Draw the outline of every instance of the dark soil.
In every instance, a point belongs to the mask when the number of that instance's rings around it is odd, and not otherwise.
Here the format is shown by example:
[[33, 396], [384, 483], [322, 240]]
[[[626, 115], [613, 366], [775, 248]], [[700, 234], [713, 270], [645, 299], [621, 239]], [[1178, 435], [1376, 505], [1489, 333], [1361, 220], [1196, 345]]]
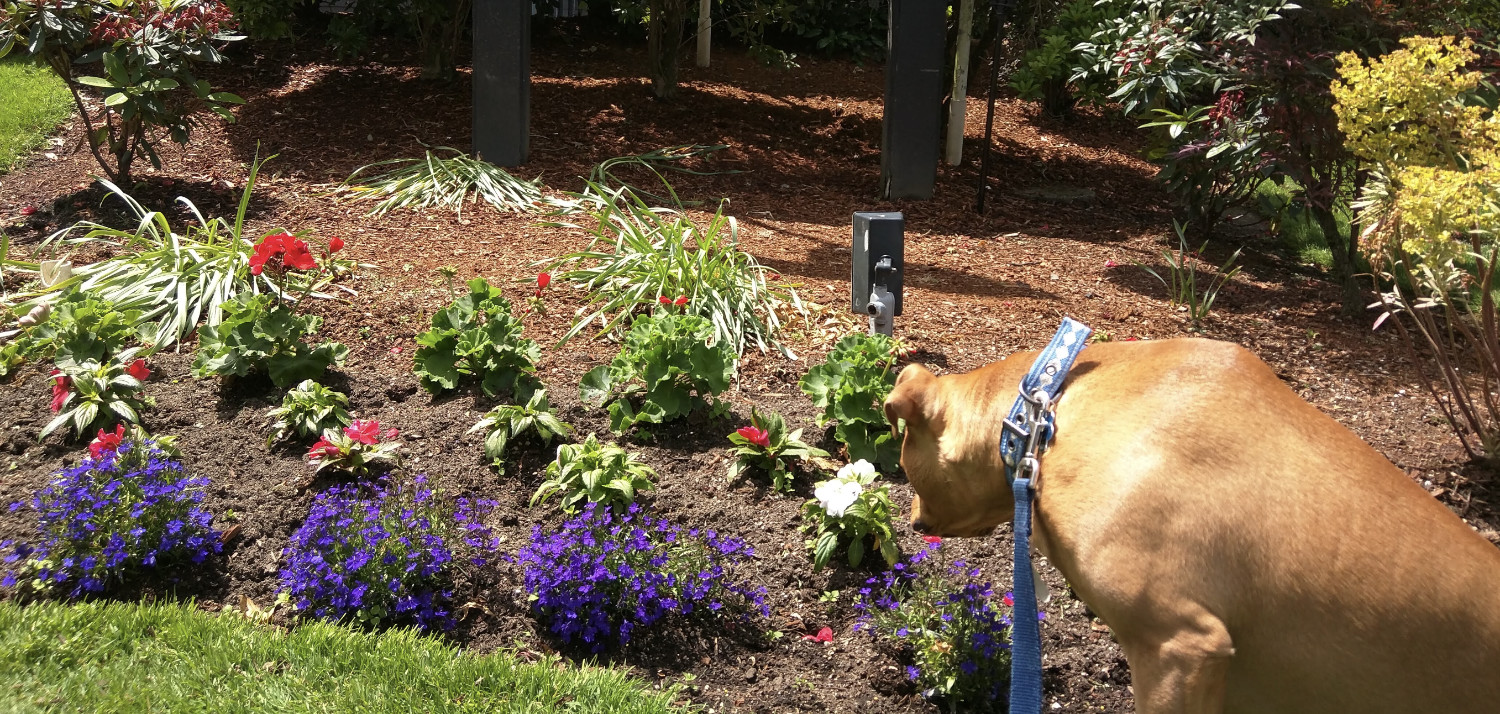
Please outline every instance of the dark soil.
[[[851, 587], [865, 576], [837, 568], [813, 573], [797, 513], [809, 490], [804, 479], [794, 497], [774, 497], [763, 484], [725, 480], [727, 434], [747, 422], [750, 406], [774, 409], [815, 435], [813, 408], [795, 383], [838, 337], [863, 325], [846, 311], [850, 212], [899, 209], [907, 214], [907, 294], [898, 329], [918, 360], [939, 372], [966, 371], [1010, 352], [1042, 346], [1066, 312], [1114, 339], [1160, 339], [1188, 334], [1188, 324], [1165, 300], [1162, 287], [1132, 263], [1160, 264], [1171, 217], [1130, 125], [1092, 114], [1063, 125], [1044, 122], [1036, 105], [1008, 98], [999, 104], [989, 213], [972, 211], [985, 108], [970, 104], [965, 165], [941, 170], [935, 200], [886, 203], [874, 197], [879, 178], [881, 69], [808, 59], [796, 70], [770, 71], [731, 53], [717, 53], [713, 69], [683, 68], [682, 98], [668, 104], [649, 99], [642, 51], [561, 38], [540, 42], [534, 56], [532, 159], [523, 169], [557, 189], [578, 190], [591, 165], [607, 158], [681, 144], [729, 144], [696, 167], [741, 173], [673, 178], [682, 196], [729, 200], [743, 247], [794, 281], [820, 311], [790, 334], [800, 360], [748, 354], [725, 419], [674, 425], [628, 446], [661, 474], [659, 487], [643, 498], [673, 522], [711, 526], [746, 539], [757, 549], [757, 577], [770, 591], [770, 632], [674, 631], [643, 639], [608, 658], [663, 686], [683, 682], [691, 699], [716, 711], [937, 712], [903, 678], [899, 653], [853, 631]], [[428, 473], [449, 493], [497, 498], [495, 523], [512, 553], [536, 523], [557, 523], [553, 511], [525, 507], [551, 454], [538, 444], [519, 446], [504, 478], [486, 465], [479, 436], [463, 433], [496, 402], [470, 390], [433, 399], [410, 372], [414, 336], [449, 295], [436, 269], [445, 265], [498, 282], [518, 304], [529, 294], [538, 261], [583, 247], [588, 234], [478, 207], [458, 217], [441, 211], [400, 212], [377, 220], [362, 216], [368, 206], [329, 198], [330, 188], [363, 163], [422, 154], [421, 142], [467, 149], [470, 117], [467, 84], [424, 84], [409, 57], [345, 66], [308, 47], [263, 43], [242, 49], [210, 81], [247, 98], [235, 125], [206, 124], [186, 148], [166, 147], [162, 171], [145, 173], [132, 193], [149, 206], [185, 215], [171, 200], [186, 195], [208, 215], [231, 215], [252, 158], [274, 154], [252, 203], [251, 223], [344, 237], [350, 256], [375, 265], [345, 282], [357, 296], [310, 307], [326, 318], [323, 337], [350, 345], [350, 361], [327, 382], [349, 394], [354, 414], [402, 429], [409, 470]], [[1246, 271], [1223, 292], [1205, 334], [1252, 348], [1303, 396], [1359, 434], [1493, 540], [1500, 520], [1492, 474], [1467, 461], [1389, 333], [1338, 316], [1338, 289], [1320, 270], [1280, 254], [1273, 239], [1253, 231], [1211, 244], [1203, 262], [1216, 265], [1244, 243]], [[244, 595], [265, 606], [275, 599], [280, 553], [323, 482], [311, 483], [301, 446], [265, 448], [265, 411], [281, 397], [268, 383], [219, 384], [190, 378], [187, 353], [154, 356], [146, 427], [179, 436], [190, 466], [213, 481], [207, 504], [224, 525], [240, 525], [218, 565], [174, 583], [139, 583], [129, 597], [191, 596], [212, 611]], [[1048, 701], [1052, 711], [1132, 711], [1128, 670], [1109, 633], [1049, 567], [1042, 572], [1055, 592], [1044, 628]], [[65, 146], [0, 180], [0, 219], [23, 256], [49, 233], [83, 218], [121, 224], [120, 205], [90, 183], [96, 169], [75, 124], [62, 130]], [[83, 443], [34, 439], [49, 418], [47, 381], [40, 365], [0, 387], [6, 469], [0, 476], [0, 503], [26, 499], [55, 470], [83, 455]], [[515, 570], [504, 564], [463, 574], [459, 597], [466, 616], [451, 640], [479, 652], [518, 645], [524, 653], [556, 646], [529, 614]], [[607, 340], [577, 340], [545, 353], [541, 369], [562, 417], [586, 433], [609, 433], [603, 411], [579, 403], [574, 384], [616, 350]], [[528, 317], [527, 335], [551, 346], [567, 327], [583, 296], [555, 283], [548, 293], [548, 315]], [[1008, 529], [994, 537], [946, 544], [1002, 585], [1010, 582]], [[1059, 184], [1094, 189], [1094, 201], [1068, 204], [1023, 197], [1030, 190]], [[21, 513], [0, 515], [0, 539], [27, 538], [33, 526]], [[898, 474], [890, 480], [898, 505], [908, 507], [911, 490]], [[802, 640], [825, 625], [838, 633], [830, 645]], [[915, 534], [902, 532], [900, 545], [909, 553], [922, 546]]]

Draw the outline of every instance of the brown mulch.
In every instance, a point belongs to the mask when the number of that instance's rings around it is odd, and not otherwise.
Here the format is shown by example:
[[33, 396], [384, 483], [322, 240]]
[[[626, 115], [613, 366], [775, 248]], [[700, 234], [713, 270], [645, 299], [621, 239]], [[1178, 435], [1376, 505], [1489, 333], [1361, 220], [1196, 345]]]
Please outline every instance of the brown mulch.
[[[799, 360], [751, 354], [731, 395], [734, 414], [633, 440], [630, 447], [661, 473], [660, 487], [645, 498], [674, 522], [706, 523], [749, 540], [758, 551], [758, 578], [770, 589], [772, 638], [732, 633], [668, 632], [610, 657], [662, 686], [683, 682], [691, 699], [719, 711], [937, 712], [900, 676], [901, 654], [853, 632], [852, 592], [864, 574], [811, 569], [796, 513], [810, 489], [779, 499], [754, 482], [727, 482], [724, 435], [746, 422], [751, 405], [776, 409], [815, 436], [812, 408], [795, 383], [838, 336], [861, 325], [847, 310], [850, 213], [861, 210], [901, 210], [907, 217], [906, 312], [896, 324], [917, 360], [940, 372], [962, 371], [1046, 341], [1065, 312], [1113, 339], [1162, 339], [1190, 333], [1157, 282], [1133, 263], [1160, 265], [1171, 216], [1132, 126], [1099, 114], [1048, 124], [1032, 103], [1007, 98], [998, 105], [990, 211], [981, 217], [972, 210], [984, 116], [980, 102], [969, 104], [965, 165], [941, 168], [933, 201], [885, 202], [875, 198], [880, 168], [881, 70], [843, 62], [807, 60], [797, 70], [769, 71], [732, 52], [718, 52], [711, 69], [684, 66], [681, 98], [665, 103], [649, 98], [641, 51], [565, 37], [541, 42], [534, 53], [532, 156], [520, 173], [572, 191], [599, 160], [681, 144], [729, 144], [695, 167], [736, 173], [672, 177], [679, 192], [737, 216], [740, 245], [793, 281], [822, 311], [790, 335]], [[355, 414], [403, 429], [409, 461], [450, 491], [498, 498], [496, 524], [512, 552], [538, 523], [556, 523], [555, 515], [525, 507], [551, 454], [539, 446], [523, 447], [504, 478], [485, 465], [479, 438], [463, 434], [494, 402], [470, 391], [433, 399], [410, 372], [414, 336], [449, 295], [436, 269], [455, 265], [461, 279], [484, 275], [520, 304], [528, 294], [539, 262], [585, 246], [588, 234], [477, 206], [462, 215], [425, 210], [367, 219], [367, 205], [337, 201], [328, 192], [360, 164], [421, 154], [421, 143], [467, 149], [470, 124], [468, 85], [419, 82], [414, 61], [335, 65], [322, 50], [276, 43], [242, 47], [210, 80], [249, 99], [232, 126], [208, 121], [185, 148], [167, 146], [161, 171], [143, 171], [134, 196], [185, 221], [173, 198], [188, 196], [206, 215], [231, 215], [254, 157], [271, 155], [251, 206], [251, 224], [344, 237], [350, 256], [375, 265], [345, 282], [357, 296], [311, 307], [326, 318], [324, 336], [350, 345], [350, 361], [328, 383], [349, 394]], [[1492, 474], [1468, 463], [1389, 333], [1338, 315], [1338, 290], [1321, 271], [1281, 255], [1273, 239], [1254, 234], [1213, 244], [1203, 262], [1216, 265], [1243, 242], [1245, 273], [1223, 291], [1204, 334], [1251, 347], [1303, 396], [1363, 437], [1491, 539], [1500, 523]], [[188, 377], [188, 354], [154, 357], [148, 429], [179, 435], [190, 465], [213, 480], [208, 505], [242, 527], [217, 568], [141, 594], [190, 594], [211, 610], [243, 594], [264, 605], [274, 600], [280, 552], [312, 501], [299, 448], [264, 448], [264, 411], [280, 399], [269, 384], [252, 381], [225, 386]], [[62, 130], [63, 146], [0, 180], [0, 224], [25, 255], [48, 233], [82, 219], [119, 223], [120, 207], [90, 182], [96, 170], [76, 124]], [[1053, 711], [1131, 711], [1128, 670], [1109, 634], [1050, 568], [1044, 574], [1056, 592], [1044, 627], [1048, 699]], [[37, 368], [0, 387], [0, 418], [7, 468], [0, 476], [0, 504], [24, 499], [83, 446], [33, 437], [48, 418], [46, 376]], [[458, 597], [473, 604], [452, 641], [480, 651], [516, 645], [542, 651], [556, 645], [528, 614], [515, 569], [502, 565], [466, 574]], [[607, 417], [578, 401], [574, 383], [616, 349], [602, 338], [546, 350], [541, 368], [562, 417], [584, 432], [607, 433]], [[583, 296], [554, 283], [547, 315], [528, 317], [527, 335], [550, 347], [567, 327]], [[948, 544], [998, 583], [1009, 583], [1009, 531], [992, 538]], [[1057, 185], [1090, 188], [1096, 197], [1084, 205], [1023, 198], [1028, 190]], [[26, 537], [32, 525], [16, 514], [0, 514], [0, 539]], [[801, 640], [826, 624], [838, 634], [829, 646]], [[911, 490], [898, 475], [891, 488], [900, 507], [909, 505]], [[903, 531], [900, 545], [912, 553], [921, 540]]]

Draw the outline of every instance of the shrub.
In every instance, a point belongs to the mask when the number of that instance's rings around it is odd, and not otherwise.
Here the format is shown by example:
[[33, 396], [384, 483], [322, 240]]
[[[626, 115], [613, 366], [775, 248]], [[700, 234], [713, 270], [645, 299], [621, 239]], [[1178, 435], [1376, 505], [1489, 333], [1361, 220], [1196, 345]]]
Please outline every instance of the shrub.
[[[275, 271], [276, 261], [271, 272], [253, 269], [251, 260], [271, 236], [283, 236], [282, 230], [265, 235], [257, 245], [244, 231], [244, 218], [263, 159], [254, 161], [233, 222], [217, 217], [209, 221], [185, 198], [178, 199], [197, 221], [180, 233], [174, 231], [165, 213], [147, 211], [141, 204], [112, 184], [100, 182], [129, 207], [134, 230], [120, 230], [85, 220], [48, 236], [39, 248], [48, 249], [58, 245], [102, 247], [117, 254], [113, 257], [73, 268], [69, 277], [17, 297], [16, 311], [32, 310], [63, 291], [85, 291], [123, 311], [140, 310], [142, 323], [151, 323], [141, 336], [157, 349], [171, 345], [195, 329], [201, 321], [213, 327], [223, 318], [222, 306], [244, 292], [268, 292], [290, 299], [294, 296], [324, 298], [331, 296], [321, 291], [335, 276], [350, 269], [354, 263], [333, 258], [343, 242], [331, 237], [325, 250], [313, 257], [324, 271]], [[81, 230], [86, 235], [72, 237]]]
[[[586, 401], [607, 401], [613, 432], [621, 433], [638, 423], [660, 423], [681, 417], [709, 404], [705, 397], [715, 397], [728, 388], [735, 372], [735, 354], [727, 343], [717, 340], [713, 328], [705, 318], [690, 314], [673, 314], [669, 305], [653, 315], [638, 317], [631, 326], [621, 350], [610, 364], [597, 367], [586, 374], [581, 383], [581, 398]], [[716, 401], [713, 406], [717, 415], [724, 407]]]
[[752, 422], [750, 426], [743, 427], [727, 437], [735, 445], [731, 452], [737, 459], [729, 466], [729, 477], [733, 479], [751, 469], [764, 471], [771, 476], [773, 492], [790, 492], [792, 475], [782, 459], [786, 458], [807, 459], [811, 457], [827, 457], [827, 452], [805, 444], [800, 439], [803, 430], [799, 429], [787, 434], [784, 418], [773, 412], [761, 413], [752, 407]]
[[[24, 47], [32, 58], [47, 65], [68, 84], [77, 105], [82, 106], [81, 92], [85, 86], [98, 89], [103, 96], [104, 115], [98, 124], [88, 111], [81, 112], [92, 152], [106, 175], [115, 183], [129, 185], [134, 159], [144, 158], [160, 169], [155, 143], [163, 129], [176, 143], [185, 144], [199, 119], [196, 111], [204, 107], [230, 122], [234, 120], [226, 105], [244, 103], [235, 94], [211, 91], [207, 82], [197, 79], [192, 70], [198, 62], [218, 63], [222, 58], [215, 46], [242, 38], [233, 34], [231, 13], [219, 0], [170, 0], [166, 2], [86, 0], [59, 0], [46, 3], [7, 3], [6, 12], [0, 15], [0, 58], [16, 46]], [[78, 66], [100, 61], [102, 76], [81, 75]]]
[[400, 443], [392, 441], [400, 435], [394, 427], [382, 432], [379, 422], [372, 420], [354, 420], [350, 426], [343, 428], [326, 428], [318, 441], [310, 449], [307, 455], [309, 465], [315, 466], [315, 473], [328, 469], [345, 471], [358, 476], [366, 475], [377, 465], [390, 466], [398, 463]]
[[[856, 629], [898, 639], [900, 646], [911, 655], [915, 663], [906, 667], [907, 677], [925, 689], [929, 689], [948, 698], [950, 707], [968, 711], [1004, 711], [1004, 696], [1010, 676], [1010, 618], [995, 608], [993, 585], [980, 579], [980, 569], [970, 569], [964, 561], [933, 563], [931, 557], [941, 546], [934, 538], [930, 545], [880, 576], [870, 578], [860, 590], [861, 600], [855, 606], [861, 613]], [[1005, 607], [1012, 604], [1009, 592], [1004, 597]]]
[[524, 583], [534, 612], [545, 621], [550, 631], [567, 643], [582, 641], [594, 652], [629, 642], [633, 636], [671, 616], [704, 620], [757, 609], [763, 617], [769, 615], [762, 588], [753, 589], [740, 579], [740, 570], [749, 565], [754, 549], [737, 539], [718, 536], [714, 531], [683, 530], [651, 517], [634, 504], [620, 512], [601, 504], [588, 504], [581, 514], [565, 522], [559, 531], [548, 533], [535, 525], [530, 543], [520, 549], [514, 560], [524, 569]]
[[1340, 56], [1340, 79], [1333, 82], [1334, 108], [1351, 152], [1372, 175], [1356, 205], [1364, 230], [1362, 247], [1389, 288], [1377, 304], [1384, 311], [1376, 326], [1391, 318], [1425, 384], [1470, 456], [1500, 459], [1500, 409], [1492, 397], [1500, 364], [1500, 325], [1495, 315], [1496, 273], [1500, 226], [1500, 118], [1493, 110], [1491, 78], [1474, 69], [1479, 58], [1468, 39], [1411, 37], [1403, 40], [1401, 48], [1367, 64], [1351, 53]]
[[507, 446], [515, 439], [533, 431], [542, 441], [549, 443], [555, 437], [571, 435], [572, 427], [558, 419], [551, 409], [545, 389], [535, 391], [526, 405], [503, 405], [495, 407], [467, 432], [488, 431], [485, 441], [485, 452], [500, 473], [504, 474], [504, 456]]
[[284, 553], [286, 564], [279, 573], [284, 597], [299, 611], [324, 620], [351, 619], [371, 626], [393, 621], [409, 622], [420, 629], [449, 629], [453, 623], [450, 601], [453, 572], [463, 558], [476, 567], [485, 564], [499, 544], [481, 520], [495, 507], [493, 501], [460, 498], [450, 503], [428, 486], [424, 475], [389, 489], [355, 484], [338, 486], [316, 496], [306, 521], [294, 533]]
[[431, 320], [431, 329], [416, 336], [418, 347], [414, 357], [414, 369], [424, 387], [435, 394], [456, 388], [465, 376], [477, 378], [484, 393], [492, 397], [504, 390], [526, 395], [536, 386], [535, 365], [541, 353], [535, 342], [522, 337], [523, 324], [512, 315], [510, 302], [502, 296], [500, 289], [491, 286], [481, 277], [467, 282], [468, 294], [457, 297], [449, 306], [435, 313]]
[[225, 318], [218, 325], [201, 327], [199, 346], [192, 366], [193, 374], [201, 379], [212, 375], [241, 377], [254, 373], [265, 373], [276, 386], [283, 388], [305, 380], [321, 378], [329, 366], [343, 365], [349, 351], [342, 344], [329, 342], [312, 349], [303, 341], [306, 336], [315, 333], [323, 320], [317, 316], [296, 314], [295, 310], [268, 296], [244, 293], [224, 305]]
[[[76, 466], [59, 471], [27, 504], [36, 512], [40, 534], [38, 544], [16, 544], [4, 562], [21, 564], [6, 575], [0, 585], [39, 595], [61, 592], [71, 599], [102, 591], [131, 573], [181, 562], [201, 564], [221, 549], [218, 533], [212, 527], [212, 515], [199, 508], [208, 479], [190, 477], [180, 459], [139, 433], [128, 437], [123, 427], [111, 434], [102, 431], [90, 448], [90, 455]], [[11, 504], [12, 512], [23, 505]]]
[[51, 410], [58, 415], [42, 429], [38, 438], [43, 438], [65, 424], [71, 424], [75, 435], [82, 435], [97, 423], [114, 424], [117, 418], [134, 424], [140, 421], [139, 411], [153, 404], [152, 399], [139, 395], [150, 372], [143, 359], [134, 358], [139, 349], [131, 348], [102, 363], [91, 359], [59, 365], [52, 373], [53, 384]]
[[581, 444], [563, 444], [558, 447], [556, 459], [546, 467], [546, 479], [530, 499], [530, 506], [544, 502], [554, 494], [560, 494], [563, 511], [570, 513], [576, 511], [582, 502], [621, 505], [633, 502], [638, 492], [652, 488], [656, 472], [622, 448], [611, 444], [601, 444], [593, 433]]
[[350, 424], [351, 418], [347, 411], [348, 399], [346, 395], [327, 388], [311, 379], [305, 379], [285, 395], [281, 405], [268, 411], [273, 432], [268, 439], [268, 444], [294, 433], [302, 437], [308, 437], [332, 429], [336, 430]]
[[883, 402], [895, 385], [895, 375], [892, 370], [896, 357], [896, 345], [892, 339], [883, 335], [856, 334], [841, 339], [829, 354], [824, 364], [812, 367], [798, 384], [822, 412], [817, 419], [820, 427], [834, 421], [836, 439], [847, 446], [849, 460], [868, 460], [890, 471], [899, 466], [900, 442], [892, 436], [883, 411]]
[[888, 565], [895, 563], [899, 556], [891, 515], [894, 509], [890, 500], [888, 484], [866, 489], [879, 474], [868, 461], [861, 460], [841, 468], [836, 478], [815, 484], [815, 497], [803, 504], [804, 529], [815, 537], [806, 543], [814, 552], [814, 569], [818, 570], [825, 566], [841, 548], [846, 549], [848, 566], [858, 567], [868, 552], [878, 552]]
[[[752, 345], [763, 351], [779, 345], [776, 339], [782, 325], [781, 312], [806, 313], [793, 288], [738, 247], [737, 222], [719, 210], [706, 226], [697, 226], [680, 212], [651, 208], [630, 190], [609, 193], [619, 200], [600, 200], [592, 212], [594, 239], [587, 250], [565, 255], [552, 262], [553, 276], [576, 285], [588, 294], [588, 303], [562, 341], [570, 340], [596, 322], [604, 324], [601, 334], [623, 323], [641, 307], [652, 308], [663, 298], [687, 297], [686, 312], [707, 319], [718, 340], [740, 355]], [[597, 249], [602, 242], [608, 250]]]

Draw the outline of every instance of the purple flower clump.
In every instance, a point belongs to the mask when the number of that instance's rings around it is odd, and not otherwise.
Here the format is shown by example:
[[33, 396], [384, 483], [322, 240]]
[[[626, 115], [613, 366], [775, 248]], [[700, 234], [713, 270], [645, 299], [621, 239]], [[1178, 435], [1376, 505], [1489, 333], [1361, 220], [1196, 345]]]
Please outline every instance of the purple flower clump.
[[997, 706], [1009, 681], [1009, 637], [1012, 620], [996, 606], [1010, 605], [1010, 594], [997, 603], [993, 586], [981, 578], [981, 569], [969, 567], [964, 561], [922, 565], [940, 551], [942, 543], [932, 543], [882, 575], [868, 579], [859, 591], [860, 599], [854, 606], [861, 614], [855, 629], [895, 637], [916, 662], [904, 668], [909, 679], [930, 690], [951, 698], [971, 710], [982, 711]]
[[583, 512], [564, 523], [560, 531], [546, 533], [538, 526], [533, 531], [531, 542], [513, 558], [524, 570], [524, 583], [534, 610], [566, 644], [580, 639], [594, 652], [629, 641], [636, 632], [674, 614], [691, 617], [714, 617], [753, 610], [769, 616], [764, 588], [753, 588], [735, 579], [734, 570], [753, 556], [753, 549], [741, 540], [719, 536], [714, 531], [683, 530], [645, 514], [636, 503], [619, 513], [605, 504], [589, 503]]
[[36, 513], [41, 539], [35, 544], [0, 541], [0, 548], [13, 548], [3, 562], [16, 565], [0, 579], [0, 586], [14, 588], [20, 586], [38, 594], [63, 593], [70, 599], [101, 591], [130, 572], [182, 561], [198, 564], [222, 550], [219, 536], [212, 526], [213, 517], [199, 507], [208, 479], [189, 477], [182, 463], [149, 440], [127, 441], [110, 450], [101, 450], [97, 458], [84, 458], [77, 466], [60, 471], [27, 502], [12, 503], [11, 512], [29, 505]]
[[307, 520], [293, 533], [290, 546], [285, 550], [286, 566], [279, 572], [283, 590], [298, 610], [328, 621], [351, 618], [373, 625], [389, 620], [409, 621], [421, 629], [448, 629], [454, 624], [449, 605], [452, 595], [451, 572], [460, 556], [477, 566], [485, 564], [498, 546], [498, 540], [481, 520], [497, 505], [493, 500], [460, 498], [448, 503], [427, 485], [425, 476], [417, 476], [410, 483], [387, 489], [353, 484], [335, 487], [316, 496]]

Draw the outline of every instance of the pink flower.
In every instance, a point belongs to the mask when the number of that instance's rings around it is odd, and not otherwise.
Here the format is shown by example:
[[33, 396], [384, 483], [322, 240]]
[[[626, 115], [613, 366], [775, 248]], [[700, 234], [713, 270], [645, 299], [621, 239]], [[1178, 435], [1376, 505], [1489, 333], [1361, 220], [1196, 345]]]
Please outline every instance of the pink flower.
[[144, 359], [135, 359], [127, 368], [127, 373], [132, 377], [143, 383], [150, 375], [150, 371], [147, 367]]
[[537, 275], [536, 281], [539, 290], [547, 288], [550, 284], [552, 277], [549, 272], [542, 272]]
[[368, 445], [376, 445], [380, 440], [381, 436], [379, 423], [374, 420], [355, 420], [351, 426], [345, 428], [344, 432], [348, 437], [357, 442]]
[[309, 462], [314, 462], [322, 460], [326, 458], [333, 458], [341, 455], [341, 451], [338, 446], [321, 437], [310, 449], [307, 455]]
[[736, 433], [740, 436], [753, 444], [764, 448], [768, 448], [770, 444], [769, 435], [767, 431], [753, 426], [747, 426], [739, 428]]
[[106, 433], [103, 429], [99, 430], [96, 439], [89, 444], [90, 457], [97, 461], [106, 453], [111, 453], [116, 451], [122, 442], [125, 432], [125, 425], [119, 424], [114, 433]]
[[833, 641], [833, 632], [831, 628], [825, 626], [815, 635], [804, 635], [802, 639], [815, 642], [825, 643]]
[[1111, 260], [1106, 260], [1105, 264], [1104, 264], [1106, 268], [1110, 268], [1119, 266], [1117, 262], [1110, 259]]
[[55, 413], [60, 412], [71, 391], [72, 381], [70, 376], [62, 375], [58, 370], [53, 370], [52, 375], [54, 378], [54, 382], [52, 386], [52, 392], [51, 411]]

